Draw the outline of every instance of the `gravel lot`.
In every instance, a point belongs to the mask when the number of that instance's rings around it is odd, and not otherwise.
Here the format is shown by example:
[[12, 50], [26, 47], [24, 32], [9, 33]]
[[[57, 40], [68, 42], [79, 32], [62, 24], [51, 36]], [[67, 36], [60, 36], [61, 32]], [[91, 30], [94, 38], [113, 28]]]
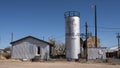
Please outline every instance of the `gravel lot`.
[[102, 63], [85, 63], [71, 62], [23, 62], [9, 61], [0, 61], [0, 68], [120, 68], [120, 65], [112, 65], [105, 63], [106, 64]]

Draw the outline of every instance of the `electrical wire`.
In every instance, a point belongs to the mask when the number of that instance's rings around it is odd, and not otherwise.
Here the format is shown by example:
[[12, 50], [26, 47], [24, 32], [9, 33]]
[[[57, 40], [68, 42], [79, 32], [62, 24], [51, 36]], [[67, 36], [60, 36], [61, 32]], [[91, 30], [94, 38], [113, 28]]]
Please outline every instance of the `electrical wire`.
[[[99, 26], [96, 28], [105, 29], [120, 29], [120, 28], [116, 27], [107, 27]], [[94, 26], [88, 26], [91, 27], [96, 27]]]

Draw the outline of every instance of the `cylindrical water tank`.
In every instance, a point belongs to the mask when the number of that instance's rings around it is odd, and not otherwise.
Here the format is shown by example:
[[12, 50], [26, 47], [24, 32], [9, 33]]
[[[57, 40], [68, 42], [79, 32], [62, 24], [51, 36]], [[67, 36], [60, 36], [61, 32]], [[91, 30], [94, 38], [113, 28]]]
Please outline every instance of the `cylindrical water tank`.
[[75, 11], [67, 11], [66, 13], [65, 11], [64, 17], [65, 15], [66, 27], [66, 40], [65, 38], [66, 42], [65, 40], [66, 46], [66, 58], [69, 59], [78, 59], [79, 57], [78, 56], [80, 53], [80, 26], [79, 28], [80, 24], [79, 25], [80, 21], [80, 16], [79, 12]]

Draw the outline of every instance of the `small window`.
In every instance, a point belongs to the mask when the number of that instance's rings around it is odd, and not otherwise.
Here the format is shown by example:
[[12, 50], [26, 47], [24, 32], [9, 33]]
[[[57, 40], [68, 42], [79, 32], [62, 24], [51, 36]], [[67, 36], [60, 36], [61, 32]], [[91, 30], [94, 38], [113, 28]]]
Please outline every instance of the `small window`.
[[38, 49], [36, 50], [38, 50], [37, 54], [40, 54], [40, 47], [38, 45]]

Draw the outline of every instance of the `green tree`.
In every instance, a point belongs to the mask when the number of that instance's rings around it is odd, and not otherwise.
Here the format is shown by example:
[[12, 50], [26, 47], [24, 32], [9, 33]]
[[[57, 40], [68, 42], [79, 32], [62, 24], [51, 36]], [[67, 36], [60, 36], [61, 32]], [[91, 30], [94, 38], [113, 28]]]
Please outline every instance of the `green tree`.
[[50, 43], [54, 45], [52, 52], [53, 50], [53, 54], [54, 58], [56, 56], [62, 55], [65, 55], [65, 44], [63, 43], [58, 42], [55, 38], [50, 38], [49, 40], [49, 44]]

